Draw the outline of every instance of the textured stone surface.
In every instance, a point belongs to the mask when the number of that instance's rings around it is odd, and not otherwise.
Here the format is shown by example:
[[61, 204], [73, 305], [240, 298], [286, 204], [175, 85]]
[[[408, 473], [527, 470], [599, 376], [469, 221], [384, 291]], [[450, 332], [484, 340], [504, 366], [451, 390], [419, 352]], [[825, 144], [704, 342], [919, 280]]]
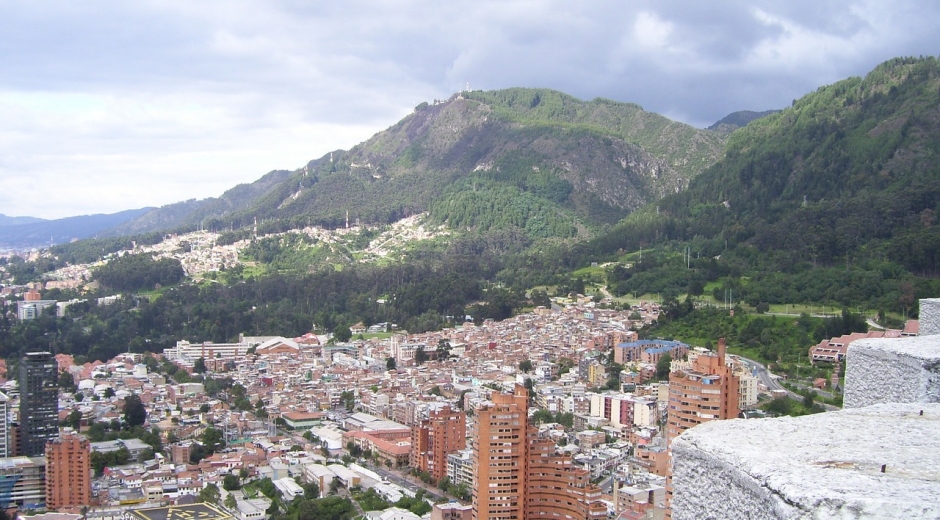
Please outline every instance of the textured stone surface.
[[919, 335], [940, 335], [940, 298], [933, 298], [931, 299], [921, 299], [919, 302], [920, 309], [919, 314]]
[[849, 348], [846, 359], [844, 408], [854, 408], [889, 402], [899, 403], [940, 402], [940, 335], [889, 339], [867, 339], [854, 341]]
[[792, 418], [715, 421], [696, 426], [682, 434], [673, 442], [674, 480], [673, 518], [677, 520], [700, 519], [885, 519], [940, 518], [940, 404], [887, 404], [863, 408]]

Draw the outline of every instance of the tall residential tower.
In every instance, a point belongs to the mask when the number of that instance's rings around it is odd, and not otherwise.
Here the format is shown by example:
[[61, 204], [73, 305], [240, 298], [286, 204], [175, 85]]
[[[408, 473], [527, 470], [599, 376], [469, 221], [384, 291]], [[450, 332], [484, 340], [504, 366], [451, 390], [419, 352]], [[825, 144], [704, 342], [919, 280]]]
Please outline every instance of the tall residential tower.
[[58, 439], [58, 382], [57, 363], [50, 352], [30, 352], [25, 355], [20, 364], [19, 384], [20, 388], [19, 429], [18, 441], [20, 445], [19, 454], [29, 456], [43, 456], [47, 441]]
[[561, 518], [582, 520], [607, 518], [607, 507], [600, 501], [601, 491], [590, 483], [589, 471], [574, 466], [571, 455], [558, 453], [552, 440], [539, 437], [536, 428], [528, 425], [528, 391], [520, 385], [516, 385], [514, 394], [494, 393], [491, 397], [492, 403], [476, 409], [472, 440], [475, 481], [473, 487], [472, 516], [474, 520], [520, 520], [528, 518]]

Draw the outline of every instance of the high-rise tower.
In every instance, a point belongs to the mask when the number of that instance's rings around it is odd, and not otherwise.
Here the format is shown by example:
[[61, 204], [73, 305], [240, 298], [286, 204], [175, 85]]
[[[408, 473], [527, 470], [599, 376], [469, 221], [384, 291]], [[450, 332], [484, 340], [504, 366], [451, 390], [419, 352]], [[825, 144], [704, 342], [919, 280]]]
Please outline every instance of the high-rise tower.
[[418, 421], [412, 427], [412, 442], [411, 467], [428, 473], [436, 482], [447, 476], [447, 455], [466, 448], [466, 415], [463, 411], [453, 410], [449, 407], [444, 407], [440, 409], [429, 411], [427, 417]]
[[12, 456], [12, 451], [10, 444], [11, 437], [10, 434], [9, 399], [4, 393], [0, 392], [0, 458], [4, 458]]
[[497, 519], [520, 519], [524, 518], [526, 471], [526, 444], [528, 401], [528, 391], [517, 384], [515, 394], [494, 393], [491, 397], [493, 404], [483, 406], [476, 410], [472, 440], [475, 480], [472, 492], [472, 520]]
[[476, 409], [472, 441], [475, 476], [473, 491], [472, 516], [474, 520], [518, 520], [541, 517], [591, 520], [606, 518], [607, 509], [600, 500], [601, 490], [590, 483], [589, 471], [574, 466], [570, 455], [559, 454], [552, 440], [538, 437], [536, 429], [528, 425], [528, 391], [518, 384], [513, 394], [494, 393], [491, 397], [492, 403]]
[[20, 392], [19, 429], [18, 441], [20, 445], [19, 454], [29, 456], [43, 456], [46, 442], [58, 438], [58, 415], [57, 363], [50, 352], [32, 352], [26, 354], [21, 361], [19, 379]]
[[63, 434], [60, 438], [48, 442], [45, 449], [46, 467], [46, 505], [49, 510], [55, 510], [65, 507], [89, 505], [91, 497], [91, 484], [90, 443], [73, 432]]

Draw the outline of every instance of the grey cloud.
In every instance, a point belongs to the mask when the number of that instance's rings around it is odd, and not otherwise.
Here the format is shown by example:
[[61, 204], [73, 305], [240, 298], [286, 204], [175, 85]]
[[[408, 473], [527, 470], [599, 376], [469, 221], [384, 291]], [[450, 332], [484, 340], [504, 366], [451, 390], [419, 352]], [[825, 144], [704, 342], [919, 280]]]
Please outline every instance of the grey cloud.
[[[940, 48], [940, 4], [912, 1], [821, 2], [817, 0], [693, 2], [680, 0], [640, 1], [601, 0], [584, 2], [483, 0], [466, 2], [352, 0], [344, 2], [230, 0], [213, 2], [25, 2], [0, 4], [0, 115], [6, 115], [6, 131], [0, 131], [0, 181], [28, 168], [55, 189], [55, 164], [70, 164], [69, 175], [79, 175], [86, 162], [73, 160], [78, 155], [109, 163], [116, 184], [121, 171], [164, 175], [168, 184], [182, 176], [205, 175], [207, 187], [252, 181], [271, 168], [294, 167], [348, 141], [353, 128], [362, 141], [406, 114], [417, 103], [448, 96], [468, 83], [476, 90], [518, 86], [554, 88], [584, 99], [604, 97], [627, 102], [702, 127], [735, 110], [780, 108], [821, 85], [865, 72], [892, 56], [936, 54]], [[266, 143], [249, 167], [244, 154], [245, 143]], [[278, 159], [282, 146], [295, 158], [298, 150], [309, 149], [304, 159]], [[165, 191], [184, 199], [195, 195], [182, 185]], [[106, 210], [88, 193], [85, 213]], [[147, 166], [162, 155], [174, 158], [157, 168]], [[202, 151], [213, 158], [186, 163]]]

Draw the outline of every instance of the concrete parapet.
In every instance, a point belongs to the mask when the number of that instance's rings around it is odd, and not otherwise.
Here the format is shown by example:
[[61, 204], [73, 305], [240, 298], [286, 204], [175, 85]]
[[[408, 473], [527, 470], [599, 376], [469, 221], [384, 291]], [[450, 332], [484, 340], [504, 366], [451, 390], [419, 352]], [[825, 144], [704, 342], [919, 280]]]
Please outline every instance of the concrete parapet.
[[673, 519], [678, 520], [712, 518], [783, 519], [883, 519], [940, 518], [940, 441], [940, 404], [883, 404], [870, 407], [791, 418], [715, 421], [699, 425], [685, 432], [673, 442]]
[[864, 339], [853, 342], [848, 351], [846, 361], [844, 408], [857, 408], [879, 403], [940, 403], [940, 335], [889, 339]]
[[930, 299], [919, 299], [919, 305], [920, 309], [919, 314], [919, 335], [940, 335], [940, 298], [932, 298]]

